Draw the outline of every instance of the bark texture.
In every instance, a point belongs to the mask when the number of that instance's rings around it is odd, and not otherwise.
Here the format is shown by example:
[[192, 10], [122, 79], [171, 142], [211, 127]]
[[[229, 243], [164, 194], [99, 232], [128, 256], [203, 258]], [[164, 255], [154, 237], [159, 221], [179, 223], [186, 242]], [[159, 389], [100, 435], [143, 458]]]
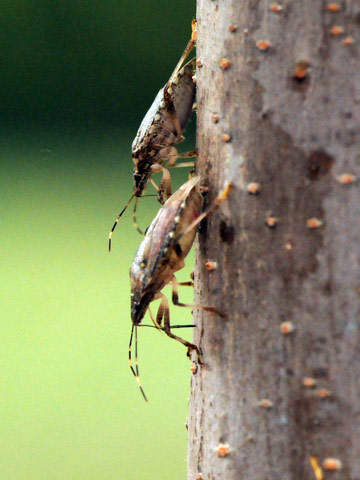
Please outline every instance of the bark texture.
[[[324, 478], [360, 480], [360, 348], [359, 344], [360, 240], [360, 182], [349, 175], [347, 184], [341, 174], [348, 173], [360, 177], [360, 98], [359, 49], [360, 2], [340, 1], [337, 9], [325, 1], [284, 1], [278, 11], [267, 1], [198, 0], [197, 18], [198, 22], [197, 59], [202, 65], [197, 72], [198, 143], [199, 155], [197, 169], [210, 188], [209, 204], [228, 179], [237, 186], [227, 201], [205, 223], [199, 236], [196, 267], [197, 303], [214, 306], [228, 314], [227, 320], [200, 311], [194, 312], [197, 325], [195, 340], [204, 351], [204, 364], [193, 377], [190, 401], [188, 479], [305, 480], [316, 479], [309, 457], [315, 457], [320, 465], [329, 456], [342, 461], [342, 469], [331, 473], [323, 469]], [[282, 322], [291, 322], [295, 330], [286, 336], [280, 329]], [[261, 189], [258, 195], [248, 194], [247, 187], [252, 182], [258, 183]], [[216, 450], [219, 444], [228, 444], [229, 453], [221, 458]], [[208, 271], [204, 265], [208, 260], [217, 262], [216, 270]], [[317, 383], [311, 388], [303, 384], [307, 376]], [[265, 222], [271, 216], [278, 220], [272, 229]]]

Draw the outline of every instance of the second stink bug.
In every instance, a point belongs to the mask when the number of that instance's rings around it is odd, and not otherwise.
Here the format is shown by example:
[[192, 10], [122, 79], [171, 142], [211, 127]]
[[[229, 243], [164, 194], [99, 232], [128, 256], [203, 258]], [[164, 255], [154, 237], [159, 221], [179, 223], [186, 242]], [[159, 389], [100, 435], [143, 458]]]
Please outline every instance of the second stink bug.
[[[178, 296], [178, 285], [192, 285], [192, 282], [178, 283], [175, 276], [176, 272], [184, 267], [184, 261], [191, 248], [195, 238], [198, 224], [221, 204], [227, 197], [233, 184], [228, 184], [207, 210], [203, 211], [203, 197], [201, 191], [199, 176], [194, 176], [169, 198], [160, 210], [148, 229], [144, 239], [139, 248], [130, 269], [131, 291], [131, 311], [132, 327], [129, 348], [129, 360], [130, 366], [140, 386], [137, 362], [137, 329], [148, 310], [156, 328], [162, 330], [170, 337], [182, 343], [188, 349], [188, 353], [195, 350], [201, 358], [199, 347], [173, 333], [170, 321], [169, 303], [162, 290], [167, 284], [172, 286], [172, 300], [175, 305], [208, 311], [223, 316], [225, 316], [215, 308], [206, 306], [185, 304], [180, 302]], [[149, 308], [150, 303], [160, 298], [160, 303], [156, 317], [153, 317]], [[136, 368], [132, 367], [131, 353], [132, 339], [135, 331], [135, 358]]]

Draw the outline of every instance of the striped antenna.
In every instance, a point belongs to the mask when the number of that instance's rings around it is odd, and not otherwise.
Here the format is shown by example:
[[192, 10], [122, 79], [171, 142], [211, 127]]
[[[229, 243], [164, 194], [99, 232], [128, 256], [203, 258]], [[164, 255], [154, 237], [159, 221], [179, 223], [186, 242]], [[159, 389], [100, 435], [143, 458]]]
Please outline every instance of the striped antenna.
[[134, 192], [125, 206], [122, 210], [117, 217], [111, 230], [109, 234], [109, 253], [111, 250], [111, 246], [112, 236], [115, 229], [121, 217], [132, 201], [135, 195], [135, 193]]
[[[137, 325], [133, 323], [131, 331], [130, 339], [129, 344], [129, 365], [132, 372], [135, 377], [141, 392], [145, 401], [149, 401], [148, 400], [143, 389], [141, 384], [140, 379], [138, 364], [138, 346], [137, 329]], [[135, 331], [135, 368], [133, 367], [132, 362], [132, 343], [134, 331]]]
[[[132, 326], [129, 344], [129, 365], [132, 372], [135, 377], [141, 392], [145, 401], [149, 401], [148, 400], [141, 384], [140, 379], [138, 363], [138, 348], [137, 327], [146, 327], [155, 328], [161, 331], [164, 329], [161, 327], [159, 328], [154, 325], [140, 324], [139, 325], [133, 324]], [[132, 361], [132, 343], [134, 335], [135, 331], [135, 367], [133, 366]], [[174, 325], [169, 328], [182, 328], [195, 327], [195, 325]]]

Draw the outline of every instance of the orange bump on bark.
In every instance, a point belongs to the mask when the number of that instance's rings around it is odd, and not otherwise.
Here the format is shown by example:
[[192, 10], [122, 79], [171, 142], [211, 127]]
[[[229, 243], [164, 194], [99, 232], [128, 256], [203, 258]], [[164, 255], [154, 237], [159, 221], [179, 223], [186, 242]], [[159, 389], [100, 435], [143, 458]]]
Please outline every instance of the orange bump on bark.
[[287, 241], [285, 244], [285, 249], [289, 251], [293, 249], [293, 245], [291, 241]]
[[337, 177], [337, 180], [342, 184], [349, 184], [353, 183], [356, 179], [356, 176], [350, 173], [343, 173]]
[[195, 362], [191, 362], [190, 369], [190, 371], [194, 374], [196, 374], [198, 370], [198, 366]]
[[211, 261], [207, 261], [205, 264], [206, 269], [209, 271], [215, 270], [217, 267], [217, 262]]
[[249, 194], [256, 195], [260, 193], [261, 187], [259, 183], [255, 182], [252, 182], [247, 185], [247, 190]]
[[270, 228], [274, 228], [277, 224], [278, 223], [278, 219], [275, 217], [269, 216], [271, 217], [268, 217], [265, 221], [266, 225]]
[[224, 457], [228, 455], [230, 450], [230, 446], [227, 442], [226, 444], [220, 443], [216, 448], [215, 450], [219, 457]]
[[313, 218], [309, 218], [306, 223], [307, 223], [307, 227], [310, 229], [315, 229], [321, 227], [323, 223], [322, 221], [314, 217]]
[[266, 409], [269, 409], [273, 407], [273, 402], [269, 399], [261, 399], [258, 403], [259, 406]]
[[238, 29], [239, 28], [235, 25], [230, 25], [228, 28], [228, 30], [232, 33], [236, 32]]
[[197, 59], [196, 62], [196, 66], [199, 68], [201, 68], [203, 65], [201, 60], [199, 59]]
[[308, 377], [304, 377], [303, 380], [303, 386], [308, 387], [306, 388], [311, 388], [315, 386], [316, 384], [316, 380], [314, 378]]
[[269, 8], [271, 10], [269, 11], [275, 12], [279, 12], [283, 10], [283, 6], [281, 6], [281, 5], [277, 3], [272, 3], [274, 4], [271, 4]]
[[291, 333], [295, 330], [295, 328], [294, 324], [290, 321], [284, 321], [286, 322], [282, 322], [280, 326], [280, 330], [282, 334], [287, 335]]
[[222, 140], [227, 143], [228, 142], [230, 142], [231, 138], [231, 136], [229, 134], [225, 133], [222, 136]]
[[338, 3], [334, 2], [333, 3], [329, 3], [327, 7], [328, 10], [332, 12], [338, 12], [340, 9], [340, 5]]
[[349, 46], [354, 44], [354, 38], [350, 36], [348, 36], [343, 40], [342, 44], [346, 46]]
[[220, 67], [224, 70], [225, 70], [229, 69], [231, 65], [230, 61], [226, 58], [222, 58], [220, 61]]
[[203, 475], [200, 471], [198, 474], [197, 472], [196, 479], [197, 480], [202, 480], [203, 479]]
[[332, 395], [331, 391], [325, 388], [321, 388], [316, 391], [316, 395], [320, 398], [326, 398], [331, 396]]
[[212, 122], [214, 123], [218, 123], [219, 121], [219, 116], [215, 114], [212, 116]]
[[344, 33], [344, 28], [341, 26], [333, 26], [330, 31], [332, 35], [342, 35], [340, 34]]
[[342, 463], [339, 459], [328, 457], [329, 458], [325, 458], [323, 462], [323, 468], [326, 470], [333, 471], [342, 469]]
[[262, 51], [267, 51], [270, 47], [270, 43], [266, 40], [259, 40], [256, 45], [258, 49], [260, 49]]
[[305, 79], [308, 73], [309, 66], [309, 62], [308, 62], [305, 60], [299, 60], [301, 61], [297, 62], [293, 71], [293, 77], [299, 80], [301, 80]]

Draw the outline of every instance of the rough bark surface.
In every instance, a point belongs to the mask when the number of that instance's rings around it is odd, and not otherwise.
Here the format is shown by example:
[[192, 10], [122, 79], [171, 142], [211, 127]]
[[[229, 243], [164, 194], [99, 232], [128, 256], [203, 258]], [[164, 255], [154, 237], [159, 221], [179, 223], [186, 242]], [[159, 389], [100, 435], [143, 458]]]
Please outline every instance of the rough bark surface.
[[[273, 11], [267, 1], [198, 0], [198, 25], [197, 58], [203, 63], [197, 72], [198, 143], [199, 155], [197, 169], [210, 188], [209, 204], [228, 179], [237, 186], [227, 201], [206, 221], [199, 238], [195, 276], [197, 286], [197, 303], [214, 306], [227, 313], [227, 320], [202, 312], [194, 312], [197, 325], [195, 341], [202, 347], [204, 364], [193, 377], [190, 403], [188, 479], [307, 480], [316, 479], [309, 457], [315, 456], [320, 466], [326, 457], [341, 459], [343, 469], [333, 472], [324, 471], [324, 478], [360, 480], [360, 334], [359, 330], [360, 254], [360, 180], [341, 184], [340, 175], [348, 172], [360, 178], [360, 77], [359, 72], [360, 2], [342, 0], [332, 12], [328, 1], [282, 1], [282, 11]], [[286, 321], [292, 322], [296, 330], [287, 335], [281, 334], [280, 325]], [[248, 194], [247, 187], [250, 182], [259, 182], [262, 191], [257, 195]], [[229, 444], [229, 454], [221, 458], [215, 449], [220, 444]], [[217, 261], [217, 269], [207, 272], [204, 262]], [[317, 384], [312, 388], [304, 386], [304, 377], [311, 377]], [[278, 220], [274, 229], [266, 225], [266, 219], [272, 216]], [[308, 228], [307, 221], [314, 218], [320, 222], [318, 228]], [[269, 398], [272, 408], [264, 408], [258, 403]], [[261, 40], [270, 43], [267, 51], [260, 50]], [[228, 68], [220, 68], [221, 59], [228, 59]], [[344, 32], [336, 35], [333, 26], [340, 26]], [[223, 134], [230, 135], [230, 141], [224, 141]]]

